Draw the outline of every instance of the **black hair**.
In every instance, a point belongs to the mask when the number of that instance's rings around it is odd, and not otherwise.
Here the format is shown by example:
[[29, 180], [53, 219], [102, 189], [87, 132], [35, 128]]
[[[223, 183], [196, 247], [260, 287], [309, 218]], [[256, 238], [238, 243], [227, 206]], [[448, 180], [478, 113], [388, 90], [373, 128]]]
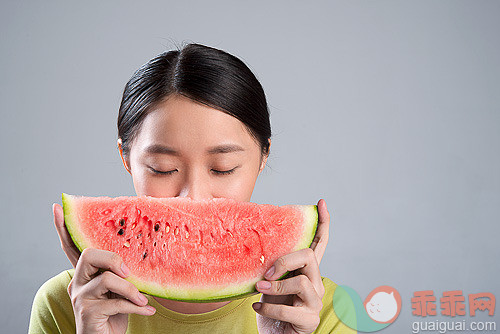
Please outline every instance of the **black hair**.
[[259, 81], [248, 67], [238, 58], [224, 51], [199, 44], [188, 44], [181, 49], [164, 52], [152, 59], [137, 70], [125, 86], [119, 111], [118, 120], [118, 136], [122, 142], [123, 154], [128, 155], [130, 151], [129, 145], [134, 139], [145, 117], [153, 108], [171, 95], [178, 94], [226, 113], [235, 117], [246, 125], [250, 133], [260, 145], [262, 154], [269, 155], [269, 144], [268, 140], [271, 136], [271, 130], [268, 107], [264, 91]]

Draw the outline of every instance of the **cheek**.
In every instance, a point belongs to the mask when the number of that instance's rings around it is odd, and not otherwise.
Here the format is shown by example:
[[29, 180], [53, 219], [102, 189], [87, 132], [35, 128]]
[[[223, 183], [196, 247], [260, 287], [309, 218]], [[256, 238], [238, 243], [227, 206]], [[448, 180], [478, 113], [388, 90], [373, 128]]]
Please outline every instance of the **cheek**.
[[146, 170], [132, 170], [132, 175], [134, 187], [136, 192], [137, 196], [167, 197], [173, 197], [177, 196], [177, 191], [175, 185], [167, 178], [156, 177], [150, 173]]
[[[256, 175], [246, 174], [230, 177], [213, 177], [211, 181], [203, 186], [209, 188], [205, 190], [215, 198], [230, 198], [241, 201], [250, 201], [253, 191], [256, 179]], [[179, 178], [157, 177], [143, 173], [132, 173], [135, 191], [138, 196], [167, 197], [174, 197], [179, 196], [180, 191], [183, 189], [183, 185]]]
[[250, 201], [252, 195], [256, 179], [258, 174], [252, 173], [245, 173], [241, 172], [240, 174], [230, 177], [221, 177], [216, 181], [212, 183], [213, 188], [212, 191], [213, 197], [219, 197], [230, 198], [235, 199], [241, 201]]

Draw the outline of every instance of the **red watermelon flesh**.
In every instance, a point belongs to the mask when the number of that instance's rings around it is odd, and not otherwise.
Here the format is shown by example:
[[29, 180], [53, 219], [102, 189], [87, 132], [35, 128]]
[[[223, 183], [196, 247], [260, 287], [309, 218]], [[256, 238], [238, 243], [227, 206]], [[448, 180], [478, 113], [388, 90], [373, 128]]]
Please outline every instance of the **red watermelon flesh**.
[[76, 246], [81, 250], [90, 247], [117, 252], [131, 271], [131, 275], [127, 279], [143, 292], [163, 298], [188, 301], [206, 302], [235, 299], [255, 292], [255, 283], [263, 278], [264, 273], [279, 257], [310, 246], [316, 231], [318, 215], [316, 205], [296, 205], [278, 206], [238, 201], [224, 198], [202, 201], [196, 201], [186, 198], [120, 197], [86, 197], [63, 194], [63, 203], [66, 226]]

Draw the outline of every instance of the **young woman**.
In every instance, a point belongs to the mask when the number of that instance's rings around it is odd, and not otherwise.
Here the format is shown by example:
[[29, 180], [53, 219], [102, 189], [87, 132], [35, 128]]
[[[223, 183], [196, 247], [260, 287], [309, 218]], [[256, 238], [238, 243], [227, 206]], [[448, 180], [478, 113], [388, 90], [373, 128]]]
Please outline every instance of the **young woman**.
[[[180, 50], [163, 53], [142, 66], [126, 84], [118, 117], [118, 147], [125, 168], [130, 173], [138, 196], [171, 197], [186, 196], [196, 200], [224, 197], [244, 201], [250, 201], [257, 177], [265, 166], [270, 151], [271, 135], [268, 107], [263, 89], [249, 68], [239, 59], [223, 51], [197, 44], [189, 44]], [[319, 267], [328, 241], [329, 217], [325, 201], [321, 199], [318, 203], [319, 225], [313, 244], [310, 248], [288, 254], [276, 261], [266, 274], [266, 279], [257, 283], [256, 288], [261, 294], [229, 302], [205, 303], [189, 303], [158, 298], [141, 294], [135, 286], [124, 279], [130, 272], [117, 254], [97, 249], [87, 249], [80, 254], [71, 240], [65, 227], [62, 206], [53, 204], [54, 221], [62, 247], [75, 269], [65, 271], [46, 282], [38, 291], [33, 304], [29, 332], [94, 333], [206, 333], [313, 333], [331, 333], [334, 329], [340, 332], [351, 332], [338, 319], [332, 309], [332, 295], [336, 286], [330, 279], [321, 277]], [[282, 281], [275, 281], [288, 270], [296, 274]]]

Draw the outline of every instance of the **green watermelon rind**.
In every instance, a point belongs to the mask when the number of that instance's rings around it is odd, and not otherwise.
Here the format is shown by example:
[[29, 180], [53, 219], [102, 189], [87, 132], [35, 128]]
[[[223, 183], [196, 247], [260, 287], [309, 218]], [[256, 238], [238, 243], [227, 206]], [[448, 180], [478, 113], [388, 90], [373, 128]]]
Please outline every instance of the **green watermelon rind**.
[[64, 217], [65, 224], [70, 236], [74, 243], [80, 251], [82, 251], [89, 246], [85, 242], [85, 238], [83, 234], [82, 235], [77, 227], [77, 223], [78, 219], [74, 215], [77, 211], [74, 207], [72, 199], [78, 196], [76, 196], [63, 193], [62, 198]]
[[[242, 298], [259, 293], [255, 287], [257, 282], [264, 279], [264, 277], [255, 277], [245, 282], [241, 282], [237, 284], [231, 285], [224, 289], [217, 289], [217, 295], [214, 290], [206, 289], [185, 289], [167, 288], [151, 282], [146, 282], [134, 275], [130, 275], [125, 279], [135, 285], [140, 291], [157, 297], [187, 302], [216, 302], [233, 300]], [[62, 198], [64, 213], [65, 223], [72, 240], [80, 251], [82, 251], [90, 246], [85, 241], [85, 236], [79, 232], [78, 225], [78, 219], [73, 214], [78, 211], [74, 207], [72, 198], [77, 196], [70, 195], [63, 193]], [[317, 229], [318, 221], [318, 214], [317, 205], [291, 205], [302, 210], [304, 215], [304, 230], [303, 237], [292, 251], [297, 251], [311, 246]], [[285, 272], [278, 280], [285, 279], [289, 272]]]

